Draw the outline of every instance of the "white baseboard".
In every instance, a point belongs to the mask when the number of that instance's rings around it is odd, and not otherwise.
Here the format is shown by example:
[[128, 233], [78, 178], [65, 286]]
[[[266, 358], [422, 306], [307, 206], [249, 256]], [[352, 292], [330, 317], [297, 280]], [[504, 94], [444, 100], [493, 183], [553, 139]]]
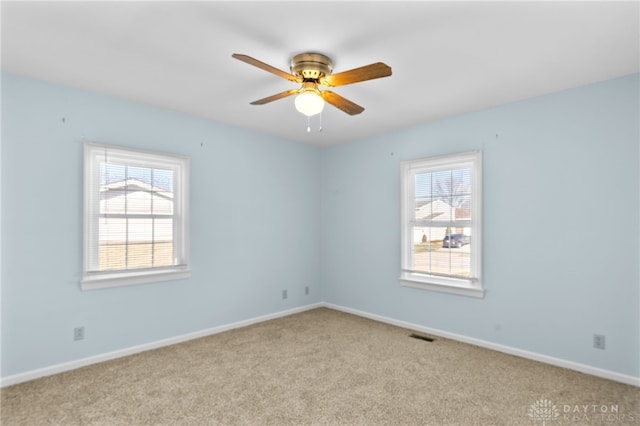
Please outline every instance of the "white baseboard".
[[324, 307], [404, 328], [458, 341], [524, 358], [529, 359], [595, 376], [635, 386], [640, 388], [640, 378], [602, 369], [587, 365], [511, 347], [415, 324], [325, 302], [321, 302], [236, 322], [178, 336], [85, 358], [5, 377], [0, 379], [0, 388], [60, 373], [146, 351], [220, 333], [317, 308]]
[[566, 360], [545, 355], [491, 342], [427, 327], [416, 324], [374, 314], [329, 303], [323, 302], [321, 306], [370, 319], [396, 326], [470, 344], [524, 358], [533, 360], [552, 365], [573, 370], [587, 374], [638, 387], [640, 387], [640, 378]]
[[76, 369], [90, 365], [123, 357], [146, 351], [224, 332], [234, 329], [239, 328], [298, 313], [325, 306], [321, 303], [317, 303], [270, 314], [215, 327], [170, 338], [131, 347], [85, 358], [55, 365], [10, 376], [0, 378], [0, 387], [4, 387]]

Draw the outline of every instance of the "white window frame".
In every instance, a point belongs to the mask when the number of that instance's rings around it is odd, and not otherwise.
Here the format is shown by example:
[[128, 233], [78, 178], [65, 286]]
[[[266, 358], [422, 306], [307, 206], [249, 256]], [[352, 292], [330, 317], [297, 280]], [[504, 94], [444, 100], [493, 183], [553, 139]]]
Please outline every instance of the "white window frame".
[[[80, 288], [87, 290], [181, 279], [190, 277], [189, 226], [189, 191], [190, 159], [182, 156], [134, 149], [118, 146], [84, 142], [84, 188], [83, 271]], [[98, 262], [99, 244], [98, 231], [100, 215], [100, 163], [104, 162], [105, 154], [107, 159], [134, 166], [169, 169], [174, 171], [173, 239], [174, 253], [174, 265], [154, 268], [110, 271], [98, 271]]]
[[[465, 153], [426, 158], [401, 162], [401, 266], [400, 283], [405, 286], [442, 292], [482, 298], [485, 292], [481, 278], [482, 252], [482, 204], [482, 151], [474, 151]], [[471, 248], [470, 279], [432, 275], [427, 273], [413, 270], [413, 227], [417, 224], [415, 220], [415, 174], [459, 168], [461, 166], [471, 166], [472, 171], [471, 206]]]

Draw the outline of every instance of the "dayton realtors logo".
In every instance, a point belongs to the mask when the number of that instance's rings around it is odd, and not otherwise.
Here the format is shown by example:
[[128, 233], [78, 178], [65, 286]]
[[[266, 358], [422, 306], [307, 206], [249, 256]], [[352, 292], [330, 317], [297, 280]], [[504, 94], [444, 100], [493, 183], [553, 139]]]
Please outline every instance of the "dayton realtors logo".
[[537, 401], [529, 407], [528, 416], [535, 422], [541, 422], [542, 426], [546, 426], [548, 422], [558, 420], [565, 422], [575, 422], [581, 424], [586, 424], [592, 421], [605, 422], [622, 422], [625, 424], [629, 424], [633, 422], [640, 422], [640, 418], [637, 414], [625, 413], [621, 413], [617, 404], [612, 405], [600, 404], [574, 405], [565, 404], [557, 406], [550, 400], [543, 399]]
[[535, 421], [541, 421], [543, 426], [545, 426], [547, 421], [557, 420], [560, 416], [560, 413], [557, 407], [549, 400], [539, 400], [530, 406], [528, 415]]

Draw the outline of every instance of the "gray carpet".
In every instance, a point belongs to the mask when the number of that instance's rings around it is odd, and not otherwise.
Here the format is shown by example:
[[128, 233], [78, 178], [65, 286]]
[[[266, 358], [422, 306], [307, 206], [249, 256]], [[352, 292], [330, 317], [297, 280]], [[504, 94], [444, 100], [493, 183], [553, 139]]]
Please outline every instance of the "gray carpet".
[[409, 338], [410, 331], [328, 309], [322, 308], [48, 377], [1, 389], [1, 425], [316, 425], [543, 425], [640, 425], [640, 389], [626, 385], [437, 337], [431, 342]]

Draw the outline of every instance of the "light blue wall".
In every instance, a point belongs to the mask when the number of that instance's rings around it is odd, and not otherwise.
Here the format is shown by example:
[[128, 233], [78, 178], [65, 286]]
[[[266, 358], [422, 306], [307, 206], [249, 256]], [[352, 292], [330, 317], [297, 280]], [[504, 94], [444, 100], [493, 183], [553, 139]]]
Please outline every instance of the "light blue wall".
[[[121, 100], [66, 88], [3, 73], [2, 86], [2, 377], [276, 312], [320, 301], [318, 264], [320, 220], [320, 162], [319, 149]], [[176, 153], [191, 157], [191, 223], [192, 279], [84, 292], [79, 289], [82, 253], [82, 139]], [[85, 341], [73, 342], [73, 327], [85, 326]], [[288, 300], [282, 300], [281, 289], [288, 289]], [[311, 294], [305, 297], [304, 286], [311, 286]]]
[[[367, 312], [638, 377], [640, 373], [639, 184], [639, 77], [635, 75], [538, 98], [322, 150], [322, 243], [321, 282], [324, 301]], [[484, 184], [483, 189], [483, 270], [486, 298], [478, 299], [402, 287], [398, 281], [400, 264], [399, 161], [478, 149], [483, 151]], [[592, 333], [606, 334], [606, 351], [592, 348]]]
[[[319, 149], [117, 99], [65, 88], [26, 78], [2, 74], [1, 266], [2, 290], [2, 377], [322, 301], [639, 377], [640, 341], [640, 261], [639, 76], [635, 75], [325, 149]], [[188, 280], [83, 292], [79, 290], [82, 252], [82, 139], [184, 154], [192, 158], [191, 216], [193, 277]], [[405, 288], [399, 285], [399, 161], [475, 149], [484, 150], [484, 300]], [[607, 350], [599, 351], [592, 348], [592, 333], [606, 334]], [[72, 327], [86, 326], [86, 340], [73, 343]], [[280, 299], [283, 288], [289, 289], [289, 300]], [[311, 296], [304, 296], [304, 285], [311, 285]]]

